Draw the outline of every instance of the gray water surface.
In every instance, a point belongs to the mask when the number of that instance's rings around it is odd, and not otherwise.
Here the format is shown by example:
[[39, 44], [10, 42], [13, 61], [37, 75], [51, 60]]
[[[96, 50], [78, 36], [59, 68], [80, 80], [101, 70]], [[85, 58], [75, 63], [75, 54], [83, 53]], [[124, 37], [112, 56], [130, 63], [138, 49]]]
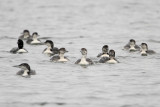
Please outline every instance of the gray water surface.
[[[160, 52], [160, 0], [1, 0], [0, 3], [0, 81], [0, 107], [38, 107], [42, 106], [47, 107], [61, 106], [68, 107], [160, 107], [160, 64], [159, 66]], [[27, 54], [10, 54], [9, 51], [12, 48], [17, 46], [17, 39], [22, 31], [25, 29], [29, 29], [31, 33], [38, 32], [41, 38], [45, 37], [54, 41], [56, 47], [64, 47], [69, 51], [66, 55], [71, 60], [65, 64], [61, 63], [53, 63], [49, 61], [50, 58], [42, 54], [42, 52], [46, 46], [32, 46], [25, 44], [25, 48], [30, 52]], [[84, 68], [73, 63], [81, 57], [80, 49], [84, 47], [88, 49], [88, 57], [95, 61], [97, 61], [96, 55], [101, 52], [101, 47], [106, 44], [109, 45], [110, 49], [114, 49], [116, 52], [116, 56], [120, 63], [111, 65], [107, 64], [97, 64]], [[124, 45], [132, 38], [135, 39], [139, 45], [143, 42], [148, 43], [150, 49], [156, 50], [157, 54], [144, 57], [140, 56], [139, 52], [132, 53], [122, 50]], [[37, 75], [33, 76], [30, 78], [24, 78], [16, 75], [16, 73], [19, 69], [11, 67], [26, 62], [24, 63], [29, 63], [32, 69], [36, 70]], [[40, 40], [44, 42], [45, 38]]]

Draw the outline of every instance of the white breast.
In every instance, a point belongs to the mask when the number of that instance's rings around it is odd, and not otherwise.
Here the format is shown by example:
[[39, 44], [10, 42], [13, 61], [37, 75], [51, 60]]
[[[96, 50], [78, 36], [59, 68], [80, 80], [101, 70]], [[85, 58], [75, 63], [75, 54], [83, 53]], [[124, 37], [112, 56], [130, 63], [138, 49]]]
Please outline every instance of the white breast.
[[112, 59], [106, 62], [110, 63], [108, 64], [113, 64], [118, 63], [116, 60]]
[[141, 53], [142, 56], [147, 56], [147, 54], [145, 50], [142, 50]]
[[24, 37], [25, 39], [29, 37], [29, 35], [24, 35]]
[[28, 72], [27, 74], [28, 71], [27, 70], [23, 72], [25, 73], [22, 74], [23, 77], [28, 76]]
[[44, 52], [44, 54], [52, 54], [53, 53], [50, 49], [46, 49]]
[[101, 55], [101, 57], [109, 57], [109, 55], [108, 54], [105, 54]]
[[132, 50], [136, 51], [135, 47], [133, 45], [129, 50], [134, 51]]
[[64, 58], [62, 58], [57, 61], [61, 62], [67, 62], [68, 60]]
[[141, 54], [147, 54], [145, 50], [141, 50]]
[[88, 65], [89, 64], [86, 60], [85, 58], [82, 58], [79, 64], [82, 65]]
[[24, 49], [20, 49], [16, 52], [19, 53], [25, 53], [28, 52]]
[[32, 44], [36, 44], [41, 43], [41, 42], [37, 40], [34, 40], [30, 43]]

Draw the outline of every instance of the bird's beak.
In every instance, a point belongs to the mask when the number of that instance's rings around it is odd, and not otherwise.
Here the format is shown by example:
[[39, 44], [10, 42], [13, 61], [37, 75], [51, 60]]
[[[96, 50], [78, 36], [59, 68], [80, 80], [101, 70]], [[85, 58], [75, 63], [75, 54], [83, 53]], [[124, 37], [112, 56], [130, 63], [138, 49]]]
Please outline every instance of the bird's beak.
[[20, 66], [18, 65], [16, 65], [12, 67], [20, 68]]
[[67, 50], [64, 52], [69, 52]]

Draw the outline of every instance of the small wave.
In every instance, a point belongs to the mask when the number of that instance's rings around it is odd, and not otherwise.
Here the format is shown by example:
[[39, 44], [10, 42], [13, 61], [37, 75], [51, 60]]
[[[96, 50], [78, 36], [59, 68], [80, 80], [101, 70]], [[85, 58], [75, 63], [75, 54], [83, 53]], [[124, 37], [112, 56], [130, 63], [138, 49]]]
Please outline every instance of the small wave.
[[66, 103], [61, 102], [57, 102], [54, 104], [59, 105], [66, 105]]
[[115, 75], [108, 75], [111, 76], [121, 76], [119, 75], [113, 74]]
[[150, 38], [149, 42], [158, 43], [160, 43], [160, 41], [155, 40], [151, 39]]
[[6, 36], [2, 36], [1, 38], [0, 36], [0, 40], [7, 39], [18, 39], [16, 38]]
[[38, 39], [46, 39], [44, 40], [48, 39], [51, 39], [53, 37], [42, 37]]
[[0, 59], [5, 58], [7, 57], [0, 57]]
[[135, 105], [123, 105], [120, 107], [133, 107]]
[[75, 44], [73, 42], [69, 42], [68, 44]]
[[10, 53], [10, 51], [0, 51], [0, 52], [5, 53]]
[[142, 97], [146, 96], [146, 94], [136, 93], [138, 94], [134, 93], [136, 94], [128, 94], [120, 96], [122, 97]]
[[49, 103], [47, 102], [40, 102], [36, 103], [33, 103], [33, 105], [37, 105], [44, 106], [49, 104], [60, 105], [66, 105], [66, 103], [60, 102]]
[[37, 103], [37, 105], [39, 105], [43, 106], [49, 104], [46, 102], [40, 102], [42, 103]]

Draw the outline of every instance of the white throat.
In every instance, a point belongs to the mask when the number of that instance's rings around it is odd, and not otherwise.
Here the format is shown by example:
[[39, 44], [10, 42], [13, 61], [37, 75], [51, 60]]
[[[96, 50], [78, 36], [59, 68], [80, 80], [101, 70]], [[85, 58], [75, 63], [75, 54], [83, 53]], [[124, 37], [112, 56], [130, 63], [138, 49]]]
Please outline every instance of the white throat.
[[130, 45], [130, 49], [128, 50], [136, 50], [135, 47], [135, 45]]
[[110, 57], [110, 60], [106, 61], [110, 64], [112, 64], [119, 63], [113, 58], [115, 57]]
[[33, 37], [33, 41], [30, 43], [42, 43], [36, 38], [38, 37]]
[[147, 49], [141, 49], [141, 54], [147, 54], [147, 51], [146, 53]]
[[22, 75], [23, 77], [28, 76], [28, 74], [29, 70], [24, 70], [24, 73]]
[[48, 46], [44, 53], [46, 54], [50, 54], [54, 53], [50, 50], [52, 49], [49, 45], [49, 48]]
[[59, 53], [60, 59], [64, 59], [64, 54], [60, 54]]
[[28, 52], [24, 49], [20, 49], [16, 52], [19, 53], [26, 53]]
[[24, 38], [28, 38], [30, 36], [28, 35], [24, 35]]
[[64, 54], [60, 53], [59, 56], [60, 57], [59, 61], [62, 62], [67, 62], [68, 61], [64, 56]]
[[86, 60], [86, 56], [88, 55], [82, 55], [82, 56], [81, 60], [79, 64], [84, 65], [88, 65], [89, 64]]
[[101, 54], [101, 57], [108, 57], [110, 56], [106, 53], [105, 52], [102, 56]]

